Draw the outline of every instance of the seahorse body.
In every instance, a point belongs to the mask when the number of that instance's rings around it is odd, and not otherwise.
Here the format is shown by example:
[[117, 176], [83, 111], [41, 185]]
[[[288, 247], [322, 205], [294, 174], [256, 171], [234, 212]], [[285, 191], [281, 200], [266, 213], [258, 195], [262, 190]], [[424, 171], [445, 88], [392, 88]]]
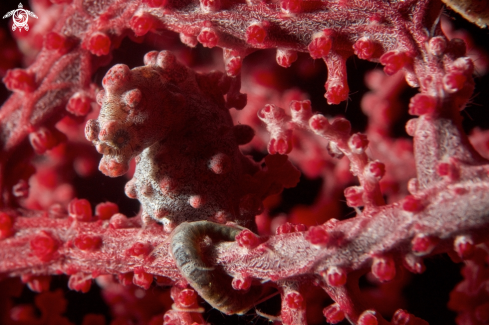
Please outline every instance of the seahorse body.
[[174, 56], [168, 52], [153, 52], [146, 53], [144, 66], [130, 70], [126, 65], [120, 64], [113, 67], [108, 71], [102, 82], [104, 89], [97, 98], [102, 110], [97, 120], [90, 120], [86, 126], [86, 136], [103, 156], [98, 168], [105, 174], [114, 178], [127, 172], [130, 159], [136, 156], [136, 170], [134, 176], [126, 185], [126, 193], [129, 197], [139, 199], [143, 208], [143, 217], [149, 217], [163, 223], [168, 232], [183, 221], [209, 220], [221, 223], [230, 220], [246, 225], [259, 210], [263, 198], [252, 195], [246, 184], [259, 169], [253, 162], [241, 153], [238, 146], [251, 141], [254, 130], [244, 125], [234, 126], [223, 96], [229, 87], [229, 78], [217, 71], [205, 74], [196, 73], [177, 62]]

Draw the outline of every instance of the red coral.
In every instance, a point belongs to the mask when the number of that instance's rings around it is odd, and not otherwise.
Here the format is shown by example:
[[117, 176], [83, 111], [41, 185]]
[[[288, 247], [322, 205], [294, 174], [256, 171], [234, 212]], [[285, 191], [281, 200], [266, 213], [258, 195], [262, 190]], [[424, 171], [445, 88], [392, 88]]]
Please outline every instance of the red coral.
[[[3, 324], [70, 324], [63, 315], [67, 307], [61, 291], [48, 291], [56, 285], [51, 276], [66, 274], [69, 289], [93, 295], [94, 278], [111, 310], [112, 324], [206, 324], [201, 298], [224, 314], [254, 313], [287, 325], [347, 321], [361, 325], [427, 323], [407, 312], [400, 293], [409, 279], [405, 269], [418, 274], [425, 270], [423, 260], [435, 254], [447, 253], [456, 261], [464, 260], [463, 281], [455, 288], [448, 307], [458, 312], [458, 324], [481, 324], [488, 321], [487, 269], [488, 190], [487, 133], [475, 130], [469, 143], [459, 114], [470, 101], [475, 88], [473, 74], [487, 69], [487, 56], [472, 46], [469, 36], [461, 34], [468, 46], [439, 17], [442, 7], [438, 1], [420, 0], [394, 1], [250, 1], [105, 0], [57, 1], [33, 0], [31, 8], [39, 17], [30, 28], [13, 32], [27, 67], [20, 69], [11, 54], [17, 51], [5, 33], [0, 34], [0, 73], [7, 89], [13, 92], [0, 111], [0, 276], [20, 277], [32, 291], [40, 292], [35, 303], [1, 304]], [[339, 116], [333, 106], [355, 97], [353, 77], [347, 80], [347, 59], [351, 56], [382, 64], [384, 69], [368, 73], [365, 83], [372, 90], [363, 96], [362, 109], [369, 119], [365, 129], [356, 121], [361, 112], [349, 109]], [[103, 187], [108, 180], [95, 175], [97, 159], [84, 137], [102, 154], [98, 170], [110, 177], [128, 176], [124, 194], [142, 204], [137, 215], [125, 208], [121, 196], [112, 203], [106, 200], [124, 185]], [[323, 69], [315, 59], [323, 59], [328, 72], [324, 86], [327, 110], [310, 83]], [[454, 8], [483, 27], [488, 14], [482, 8], [477, 18], [470, 2]], [[270, 316], [259, 304], [279, 293], [281, 297], [281, 311]], [[408, 114], [418, 116], [405, 124], [409, 138], [400, 138], [396, 126]], [[82, 324], [105, 324], [104, 316], [86, 313]], [[6, 280], [1, 302], [20, 292]], [[309, 192], [306, 177], [321, 179], [319, 193]], [[408, 102], [402, 99], [406, 84], [420, 89]], [[223, 61], [214, 58], [202, 47], [223, 49]], [[98, 185], [81, 195], [83, 183], [93, 176]], [[144, 54], [144, 65], [135, 68], [143, 59], [136, 42], [156, 50]], [[178, 33], [180, 41], [195, 50], [184, 49], [167, 30]], [[308, 199], [309, 207], [289, 202], [294, 200]], [[302, 90], [282, 91], [292, 83]], [[369, 282], [371, 287], [359, 289], [358, 283]], [[275, 56], [266, 53], [260, 49], [275, 49]], [[125, 35], [134, 42], [130, 51]], [[479, 52], [480, 60], [468, 57]]]

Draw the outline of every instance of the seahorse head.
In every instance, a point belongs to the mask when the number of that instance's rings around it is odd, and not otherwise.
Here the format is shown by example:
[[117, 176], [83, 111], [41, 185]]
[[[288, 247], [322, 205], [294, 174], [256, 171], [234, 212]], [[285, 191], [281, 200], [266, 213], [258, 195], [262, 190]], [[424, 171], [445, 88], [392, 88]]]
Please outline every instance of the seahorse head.
[[107, 176], [116, 177], [126, 173], [131, 159], [156, 142], [160, 141], [169, 135], [172, 129], [176, 128], [181, 123], [184, 114], [179, 109], [186, 103], [178, 83], [184, 82], [191, 72], [184, 66], [176, 62], [175, 57], [167, 52], [149, 52], [145, 58], [145, 66], [135, 68], [131, 70], [127, 65], [119, 64], [112, 67], [103, 78], [102, 85], [104, 89], [97, 94], [97, 100], [101, 107], [100, 116], [95, 120], [88, 120], [85, 131], [87, 139], [95, 145], [98, 152], [104, 155], [98, 168]]

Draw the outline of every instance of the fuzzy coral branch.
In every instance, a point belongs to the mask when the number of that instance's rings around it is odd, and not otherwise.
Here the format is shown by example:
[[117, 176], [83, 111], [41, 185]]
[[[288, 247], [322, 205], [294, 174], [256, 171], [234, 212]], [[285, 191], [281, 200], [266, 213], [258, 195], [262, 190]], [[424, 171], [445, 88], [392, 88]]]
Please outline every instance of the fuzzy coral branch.
[[[323, 227], [329, 239], [325, 245], [314, 245], [308, 239], [310, 232], [298, 232], [272, 237], [252, 251], [247, 251], [236, 244], [226, 244], [217, 248], [219, 262], [223, 264], [228, 273], [237, 276], [245, 273], [252, 277], [274, 281], [285, 278], [308, 274], [313, 277], [324, 276], [332, 268], [336, 267], [348, 272], [373, 266], [378, 258], [394, 256], [396, 264], [402, 263], [415, 273], [424, 271], [421, 257], [434, 253], [453, 251], [455, 237], [468, 235], [476, 243], [484, 239], [489, 227], [487, 183], [470, 181], [451, 185], [441, 184], [437, 187], [417, 194], [419, 198], [428, 197], [432, 198], [421, 211], [406, 211], [406, 201], [380, 208], [374, 212], [343, 221], [326, 223]], [[471, 170], [475, 175], [487, 174], [487, 168], [479, 167]], [[354, 321], [360, 315], [353, 313], [348, 317]], [[288, 247], [297, 247], [292, 255]]]
[[357, 133], [352, 135], [350, 122], [343, 118], [337, 118], [331, 123], [321, 114], [312, 115], [310, 101], [292, 101], [290, 105], [291, 117], [287, 116], [284, 110], [274, 105], [267, 105], [258, 112], [258, 117], [267, 124], [267, 128], [271, 134], [271, 138], [268, 148], [270, 153], [278, 152], [284, 154], [291, 151], [291, 140], [294, 129], [301, 128], [313, 132], [329, 141], [327, 148], [331, 156], [338, 158], [345, 156], [350, 160], [352, 174], [358, 177], [362, 187], [352, 187], [345, 190], [345, 195], [348, 201], [348, 205], [355, 207], [364, 205], [367, 209], [374, 206], [380, 206], [385, 204], [380, 191], [379, 180], [385, 175], [385, 167], [383, 163], [371, 160], [365, 151], [369, 143], [365, 135]]
[[[316, 229], [271, 236], [253, 249], [240, 246], [239, 242], [219, 244], [215, 246], [215, 265], [219, 265], [234, 278], [250, 277], [258, 280], [275, 282], [307, 275], [312, 280], [335, 286], [328, 277], [331, 270], [341, 270], [346, 273], [375, 266], [379, 259], [395, 256], [395, 264], [402, 263], [414, 272], [423, 271], [422, 258], [430, 254], [453, 251], [456, 238], [467, 237], [475, 244], [484, 239], [489, 227], [487, 212], [489, 199], [487, 186], [483, 180], [487, 179], [487, 166], [467, 167], [466, 174], [477, 175], [481, 182], [472, 179], [448, 185], [443, 182], [429, 190], [417, 192], [416, 196], [422, 206], [422, 211], [408, 211], [406, 201], [378, 208], [370, 213], [342, 221], [332, 221], [321, 226], [328, 241], [320, 245], [311, 243], [311, 237]], [[19, 212], [7, 211], [13, 221], [11, 230], [15, 235], [2, 241], [1, 272], [12, 275], [65, 273], [88, 280], [103, 274], [122, 274], [131, 272], [168, 277], [174, 280], [182, 279], [172, 257], [168, 254], [169, 238], [163, 231], [161, 226], [153, 225], [143, 229], [120, 215], [115, 215], [111, 221], [81, 222], [72, 218], [52, 219], [45, 215], [15, 216]], [[149, 246], [148, 250], [141, 249], [139, 255], [133, 252], [136, 244]], [[347, 315], [353, 321], [359, 317], [357, 309]], [[296, 247], [292, 255], [289, 247]], [[26, 256], [21, 260], [17, 259], [19, 255]], [[121, 251], [125, 252], [125, 256], [120, 256]], [[136, 284], [138, 277], [133, 277]]]
[[[346, 318], [356, 325], [389, 324], [358, 295], [358, 278], [368, 270], [381, 282], [392, 280], [401, 264], [416, 274], [424, 270], [422, 258], [444, 252], [457, 253], [462, 260], [468, 258], [479, 244], [487, 240], [489, 225], [488, 163], [471, 147], [461, 127], [460, 115], [474, 89], [472, 61], [466, 57], [464, 42], [445, 39], [437, 24], [441, 6], [439, 2], [419, 1], [358, 1], [319, 2], [283, 0], [279, 3], [208, 1], [191, 2], [151, 0], [137, 1], [110, 0], [97, 2], [82, 0], [64, 5], [60, 21], [45, 38], [43, 48], [32, 67], [8, 71], [3, 82], [14, 93], [0, 111], [1, 174], [2, 206], [16, 206], [15, 196], [23, 196], [30, 173], [8, 173], [16, 162], [47, 151], [66, 139], [53, 125], [64, 115], [86, 116], [95, 98], [102, 107], [99, 117], [88, 122], [84, 134], [104, 156], [98, 169], [112, 178], [127, 173], [130, 159], [136, 158], [136, 173], [126, 187], [126, 195], [142, 202], [141, 216], [131, 219], [117, 213], [108, 221], [93, 218], [88, 201], [74, 199], [68, 208], [70, 217], [52, 211], [48, 213], [6, 208], [0, 212], [0, 274], [21, 277], [35, 292], [49, 288], [49, 274], [70, 274], [69, 288], [84, 292], [89, 290], [92, 279], [104, 275], [117, 275], [121, 283], [132, 283], [148, 290], [156, 276], [172, 285], [173, 309], [164, 316], [166, 324], [204, 322], [196, 298], [198, 293], [214, 307], [227, 314], [246, 312], [277, 287], [282, 297], [281, 321], [287, 325], [305, 324], [305, 288], [310, 283], [322, 286], [335, 302], [323, 312], [330, 323]], [[388, 76], [402, 70], [408, 84], [421, 90], [410, 101], [409, 113], [420, 117], [409, 122], [406, 130], [414, 139], [417, 178], [409, 181], [410, 194], [399, 202], [385, 205], [379, 180], [384, 176], [385, 166], [367, 156], [368, 138], [360, 133], [351, 134], [351, 124], [341, 117], [331, 121], [319, 114], [313, 115], [309, 101], [292, 101], [290, 117], [277, 105], [266, 105], [258, 114], [270, 133], [269, 154], [259, 166], [240, 153], [239, 146], [252, 141], [254, 131], [246, 125], [233, 125], [228, 108], [244, 108], [247, 97], [239, 92], [242, 60], [255, 49], [277, 48], [277, 63], [287, 68], [297, 57], [297, 51], [308, 52], [313, 59], [323, 59], [328, 69], [325, 98], [334, 105], [348, 98], [345, 61], [350, 56], [381, 63]], [[360, 186], [346, 188], [347, 205], [355, 208], [358, 216], [341, 222], [333, 218], [321, 225], [310, 227], [286, 224], [278, 228], [276, 236], [264, 237], [256, 236], [251, 220], [262, 211], [262, 200], [298, 183], [299, 173], [284, 156], [293, 150], [293, 134], [296, 129], [317, 134], [329, 142], [327, 150], [335, 158], [347, 157]], [[196, 73], [180, 64], [168, 51], [147, 53], [144, 67], [132, 69], [120, 63], [109, 70], [102, 83], [104, 90], [95, 95], [96, 86], [89, 84], [92, 73], [109, 61], [111, 52], [127, 34], [134, 39], [163, 28], [176, 32], [187, 46], [223, 47], [226, 73]], [[404, 311], [396, 311], [390, 324], [424, 324]], [[28, 138], [33, 150], [24, 150]]]
[[[10, 233], [15, 235], [2, 239], [1, 262], [0, 272], [15, 276], [23, 275], [56, 274], [82, 275], [86, 279], [91, 279], [104, 274], [124, 274], [138, 271], [167, 277], [173, 280], [181, 279], [180, 274], [168, 252], [169, 238], [163, 231], [161, 226], [153, 224], [141, 229], [140, 220], [129, 219], [121, 214], [114, 215], [110, 221], [81, 221], [76, 218], [60, 215], [49, 214], [42, 212], [27, 212], [23, 210], [9, 210], [1, 212], [3, 230], [6, 229], [6, 218], [10, 218], [11, 222]], [[17, 259], [21, 255], [24, 259]]]
[[[43, 48], [33, 64], [26, 70], [12, 70], [3, 80], [14, 93], [2, 108], [2, 158], [0, 162], [3, 170], [7, 169], [7, 160], [14, 154], [13, 150], [30, 134], [33, 139], [40, 138], [37, 133], [42, 125], [47, 125], [49, 131], [40, 143], [41, 151], [51, 148], [61, 140], [51, 129], [54, 124], [66, 112], [87, 112], [86, 105], [94, 96], [90, 86], [90, 75], [101, 65], [106, 63], [110, 53], [127, 34], [141, 36], [150, 31], [164, 28], [180, 33], [183, 42], [193, 47], [199, 42], [208, 47], [218, 46], [225, 49], [224, 53], [228, 75], [238, 78], [242, 59], [255, 49], [276, 48], [284, 53], [291, 60], [296, 55], [289, 51], [308, 51], [313, 58], [325, 58], [330, 70], [329, 80], [326, 84], [326, 97], [330, 103], [337, 103], [347, 98], [348, 88], [344, 74], [345, 60], [354, 53], [365, 59], [383, 62], [390, 74], [408, 64], [411, 57], [418, 55], [411, 33], [413, 22], [435, 18], [422, 16], [430, 6], [427, 0], [419, 1], [402, 1], [393, 3], [377, 0], [365, 7], [363, 1], [333, 2], [326, 4], [311, 2], [300, 2], [297, 8], [291, 11], [285, 6], [270, 4], [236, 4], [215, 2], [189, 3], [154, 1], [102, 1], [96, 6], [90, 1], [75, 1], [71, 4], [66, 4], [56, 26], [45, 38]], [[245, 105], [244, 97], [239, 94], [239, 78], [230, 88], [228, 104], [241, 109]], [[13, 201], [9, 189], [19, 181], [13, 176], [7, 176], [2, 173], [3, 204]], [[285, 65], [282, 54], [277, 56], [280, 64]], [[412, 22], [405, 19], [412, 14]], [[80, 101], [80, 96], [88, 98]]]

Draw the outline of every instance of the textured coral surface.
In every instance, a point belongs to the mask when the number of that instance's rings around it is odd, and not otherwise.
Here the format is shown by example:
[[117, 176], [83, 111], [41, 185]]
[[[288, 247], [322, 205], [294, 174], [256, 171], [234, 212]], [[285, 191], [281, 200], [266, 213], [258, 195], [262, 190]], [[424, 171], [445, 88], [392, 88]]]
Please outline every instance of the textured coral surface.
[[[489, 55], [487, 32], [448, 11], [440, 0], [283, 0], [279, 1], [187, 0], [33, 0], [23, 5], [39, 18], [20, 12], [4, 19], [0, 35], [0, 73], [5, 87], [1, 88], [0, 133], [0, 324], [149, 324], [184, 325], [207, 324], [355, 324], [362, 325], [487, 324], [489, 320], [489, 140], [487, 112]], [[489, 14], [489, 7], [476, 0], [462, 2], [446, 0], [446, 4], [483, 28]], [[6, 0], [0, 6], [5, 15], [19, 6]], [[28, 30], [15, 27], [13, 20], [26, 19]]]

